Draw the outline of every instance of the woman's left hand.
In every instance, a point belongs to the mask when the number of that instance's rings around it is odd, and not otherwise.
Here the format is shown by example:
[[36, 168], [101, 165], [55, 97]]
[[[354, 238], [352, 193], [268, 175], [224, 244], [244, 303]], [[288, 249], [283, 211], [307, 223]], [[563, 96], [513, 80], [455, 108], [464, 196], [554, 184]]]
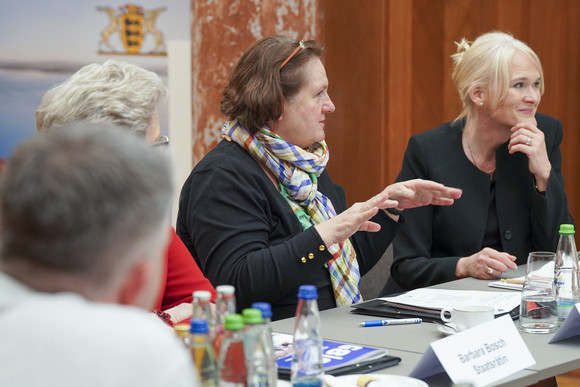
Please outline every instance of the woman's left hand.
[[354, 204], [346, 210], [339, 214], [314, 226], [326, 246], [341, 242], [348, 238], [356, 232], [361, 231], [376, 232], [380, 230], [380, 225], [370, 220], [378, 212], [380, 208], [393, 207], [397, 206], [397, 202], [389, 199], [387, 194], [384, 191], [364, 202], [359, 202]]
[[511, 130], [511, 135], [508, 147], [509, 153], [522, 152], [528, 157], [529, 163], [529, 170], [535, 177], [537, 189], [542, 192], [546, 190], [551, 169], [551, 164], [548, 157], [545, 142], [544, 133], [536, 127], [537, 124], [535, 118], [516, 124]]
[[462, 189], [448, 187], [444, 185], [433, 181], [420, 179], [414, 179], [412, 180], [398, 182], [388, 186], [384, 191], [388, 193], [388, 199], [398, 201], [397, 209], [406, 209], [429, 205], [443, 205], [445, 206], [453, 204], [455, 199], [461, 198], [462, 193]]

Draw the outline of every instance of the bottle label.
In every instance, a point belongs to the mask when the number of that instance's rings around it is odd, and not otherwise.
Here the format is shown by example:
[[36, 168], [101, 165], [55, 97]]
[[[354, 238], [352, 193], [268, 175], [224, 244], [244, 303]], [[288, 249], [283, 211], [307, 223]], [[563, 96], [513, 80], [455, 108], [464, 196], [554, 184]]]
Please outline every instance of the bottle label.
[[305, 379], [298, 381], [293, 382], [292, 385], [294, 387], [320, 387], [324, 386], [322, 380], [313, 378], [311, 379]]
[[557, 307], [558, 317], [562, 319], [565, 319], [569, 314], [572, 309], [575, 305], [576, 304], [574, 301], [568, 300], [558, 300], [557, 303]]

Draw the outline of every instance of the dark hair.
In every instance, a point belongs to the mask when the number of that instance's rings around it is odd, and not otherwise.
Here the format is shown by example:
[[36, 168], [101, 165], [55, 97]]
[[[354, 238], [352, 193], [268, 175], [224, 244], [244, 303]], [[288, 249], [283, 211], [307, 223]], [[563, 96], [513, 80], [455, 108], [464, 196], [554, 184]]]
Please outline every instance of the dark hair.
[[316, 40], [303, 41], [304, 48], [299, 49], [285, 65], [281, 68], [282, 63], [300, 46], [298, 42], [279, 36], [269, 36], [261, 39], [251, 45], [244, 53], [236, 64], [222, 93], [224, 97], [221, 102], [221, 112], [230, 119], [238, 119], [253, 132], [259, 129], [269, 120], [276, 120], [282, 115], [284, 100], [292, 97], [300, 90], [304, 82], [304, 73], [302, 69], [305, 63], [314, 58], [322, 58], [323, 47]]

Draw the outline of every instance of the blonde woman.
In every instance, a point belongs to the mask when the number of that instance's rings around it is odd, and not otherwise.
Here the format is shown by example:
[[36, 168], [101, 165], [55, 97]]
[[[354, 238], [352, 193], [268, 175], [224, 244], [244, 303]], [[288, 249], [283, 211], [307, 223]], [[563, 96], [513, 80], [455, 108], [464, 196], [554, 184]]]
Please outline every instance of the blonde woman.
[[452, 56], [455, 64], [452, 77], [464, 107], [456, 120], [410, 138], [398, 181], [419, 178], [432, 180], [463, 189], [463, 197], [452, 207], [423, 207], [405, 211], [407, 224], [394, 241], [394, 262], [391, 269], [391, 276], [382, 294], [426, 286], [466, 277], [492, 280], [526, 262], [528, 251], [539, 250], [555, 251], [559, 224], [571, 222], [561, 171], [561, 153], [562, 129], [560, 121], [537, 112], [544, 89], [544, 79], [540, 59], [526, 44], [503, 32], [490, 32], [480, 36], [471, 44], [464, 39], [457, 46], [457, 53]]

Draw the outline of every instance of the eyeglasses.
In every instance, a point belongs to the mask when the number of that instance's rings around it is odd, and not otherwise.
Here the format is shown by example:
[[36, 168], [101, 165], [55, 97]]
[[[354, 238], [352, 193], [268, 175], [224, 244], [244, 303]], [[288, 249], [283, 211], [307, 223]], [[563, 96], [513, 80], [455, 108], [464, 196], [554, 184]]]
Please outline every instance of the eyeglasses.
[[298, 43], [299, 45], [288, 57], [281, 65], [280, 68], [280, 70], [286, 65], [288, 61], [290, 61], [295, 54], [301, 49], [305, 49], [307, 48], [303, 40], [302, 40]]
[[151, 145], [155, 147], [159, 146], [164, 147], [168, 145], [169, 145], [169, 137], [164, 135], [160, 135], [156, 141]]

